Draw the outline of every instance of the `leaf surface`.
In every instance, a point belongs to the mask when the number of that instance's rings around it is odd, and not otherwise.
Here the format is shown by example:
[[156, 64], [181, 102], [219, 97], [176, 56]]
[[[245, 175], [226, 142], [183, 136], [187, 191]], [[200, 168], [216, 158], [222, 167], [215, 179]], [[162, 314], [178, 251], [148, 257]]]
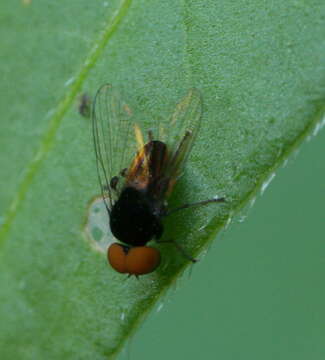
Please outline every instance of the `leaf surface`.
[[140, 279], [128, 279], [108, 268], [104, 256], [92, 249], [84, 231], [90, 200], [99, 193], [92, 146], [90, 121], [77, 113], [78, 96], [84, 91], [92, 95], [101, 84], [108, 82], [119, 88], [140, 122], [167, 121], [179, 99], [192, 87], [200, 89], [205, 103], [202, 125], [185, 174], [175, 190], [172, 205], [209, 198], [217, 194], [227, 197], [227, 206], [211, 206], [178, 213], [166, 223], [166, 235], [177, 239], [190, 253], [197, 255], [213, 239], [224, 224], [259, 191], [275, 170], [304, 139], [324, 125], [325, 84], [324, 73], [325, 54], [324, 27], [325, 6], [323, 1], [238, 1], [234, 4], [228, 1], [124, 1], [102, 2], [79, 1], [61, 3], [28, 1], [17, 3], [3, 1], [0, 5], [2, 95], [0, 99], [2, 114], [0, 138], [2, 149], [0, 156], [1, 176], [0, 206], [2, 225], [0, 233], [1, 322], [0, 326], [1, 358], [41, 359], [50, 358], [106, 359], [114, 357], [124, 342], [157, 300], [177, 278], [188, 264], [173, 247], [161, 246], [164, 263], [158, 271]]

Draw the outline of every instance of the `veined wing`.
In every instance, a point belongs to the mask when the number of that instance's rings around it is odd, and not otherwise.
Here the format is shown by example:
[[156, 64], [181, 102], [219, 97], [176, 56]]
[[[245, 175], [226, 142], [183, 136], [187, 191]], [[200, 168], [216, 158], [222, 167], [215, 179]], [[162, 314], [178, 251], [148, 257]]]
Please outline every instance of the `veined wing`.
[[96, 159], [98, 177], [103, 198], [106, 204], [107, 210], [110, 211], [114, 203], [118, 197], [124, 182], [123, 170], [129, 166], [133, 156], [136, 151], [136, 146], [130, 108], [121, 100], [119, 95], [110, 84], [105, 84], [98, 89], [94, 101], [92, 115], [92, 121], [93, 137]]
[[[177, 105], [169, 121], [166, 125], [154, 123], [142, 133], [139, 127], [135, 126], [135, 134], [138, 151], [127, 174], [127, 183], [139, 189], [145, 189], [155, 198], [161, 200], [170, 194], [177, 180], [181, 175], [191, 150], [199, 129], [200, 125], [202, 110], [202, 102], [200, 92], [195, 89], [191, 89], [188, 93]], [[145, 135], [148, 135], [148, 142], [144, 141]]]
[[169, 186], [167, 195], [172, 191], [173, 187], [177, 180], [182, 174], [186, 161], [187, 160], [200, 127], [202, 111], [202, 100], [200, 92], [196, 89], [192, 88], [187, 94], [177, 105], [174, 112], [171, 117], [168, 126], [167, 140], [166, 140], [169, 151], [168, 161], [166, 165], [165, 172], [166, 175], [169, 179]]

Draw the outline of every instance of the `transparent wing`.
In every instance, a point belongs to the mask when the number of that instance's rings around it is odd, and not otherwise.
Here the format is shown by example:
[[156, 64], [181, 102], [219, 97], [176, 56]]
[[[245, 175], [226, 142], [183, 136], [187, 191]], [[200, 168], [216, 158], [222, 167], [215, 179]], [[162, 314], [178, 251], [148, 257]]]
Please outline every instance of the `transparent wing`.
[[102, 195], [109, 213], [114, 203], [117, 199], [124, 183], [123, 169], [128, 167], [136, 150], [136, 146], [131, 117], [132, 114], [130, 108], [121, 100], [119, 95], [110, 84], [104, 84], [97, 92], [94, 101], [92, 115], [92, 119], [93, 137], [96, 159], [98, 178], [100, 184]]
[[182, 174], [186, 161], [187, 160], [200, 127], [202, 111], [202, 100], [200, 92], [196, 89], [190, 89], [186, 96], [178, 103], [170, 119], [168, 126], [168, 130], [166, 133], [166, 140], [169, 150], [168, 161], [166, 165], [165, 172], [166, 176], [170, 178], [170, 183], [168, 192], [170, 193], [176, 181]]

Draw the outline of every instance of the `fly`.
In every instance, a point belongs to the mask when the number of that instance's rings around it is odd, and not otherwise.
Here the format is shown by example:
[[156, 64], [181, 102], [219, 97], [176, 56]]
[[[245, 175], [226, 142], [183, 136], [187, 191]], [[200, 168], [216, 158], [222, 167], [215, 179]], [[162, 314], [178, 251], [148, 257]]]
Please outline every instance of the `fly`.
[[199, 91], [192, 88], [176, 107], [166, 129], [156, 124], [143, 132], [138, 125], [132, 118], [132, 113], [130, 109], [121, 99], [119, 95], [110, 84], [105, 84], [98, 90], [94, 100], [92, 117], [93, 135], [98, 177], [103, 198], [109, 217], [109, 221], [112, 234], [121, 242], [111, 244], [107, 251], [108, 262], [118, 272], [136, 276], [150, 273], [158, 267], [161, 261], [159, 249], [146, 245], [151, 240], [163, 243], [172, 243], [190, 261], [195, 262], [195, 259], [188, 255], [175, 240], [161, 240], [164, 231], [163, 219], [172, 213], [193, 206], [224, 202], [225, 198], [214, 198], [195, 203], [183, 205], [174, 209], [168, 209], [167, 200], [171, 194], [176, 183], [181, 175], [199, 129], [202, 111], [202, 101]]

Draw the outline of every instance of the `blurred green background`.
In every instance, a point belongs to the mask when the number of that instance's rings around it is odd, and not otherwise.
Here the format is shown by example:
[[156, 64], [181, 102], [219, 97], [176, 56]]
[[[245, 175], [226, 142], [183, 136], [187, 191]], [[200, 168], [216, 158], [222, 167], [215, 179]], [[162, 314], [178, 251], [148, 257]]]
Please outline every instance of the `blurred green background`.
[[119, 359], [156, 359], [218, 359], [227, 360], [234, 359], [325, 360], [325, 284], [324, 280], [325, 254], [324, 232], [325, 228], [325, 130], [302, 145], [298, 154], [292, 155], [285, 167], [276, 171], [276, 176], [262, 196], [259, 195], [254, 206], [235, 218], [232, 226], [217, 239], [202, 260], [194, 266], [189, 280], [186, 273], [176, 291], [171, 291], [144, 323], [142, 327], [125, 348]]

